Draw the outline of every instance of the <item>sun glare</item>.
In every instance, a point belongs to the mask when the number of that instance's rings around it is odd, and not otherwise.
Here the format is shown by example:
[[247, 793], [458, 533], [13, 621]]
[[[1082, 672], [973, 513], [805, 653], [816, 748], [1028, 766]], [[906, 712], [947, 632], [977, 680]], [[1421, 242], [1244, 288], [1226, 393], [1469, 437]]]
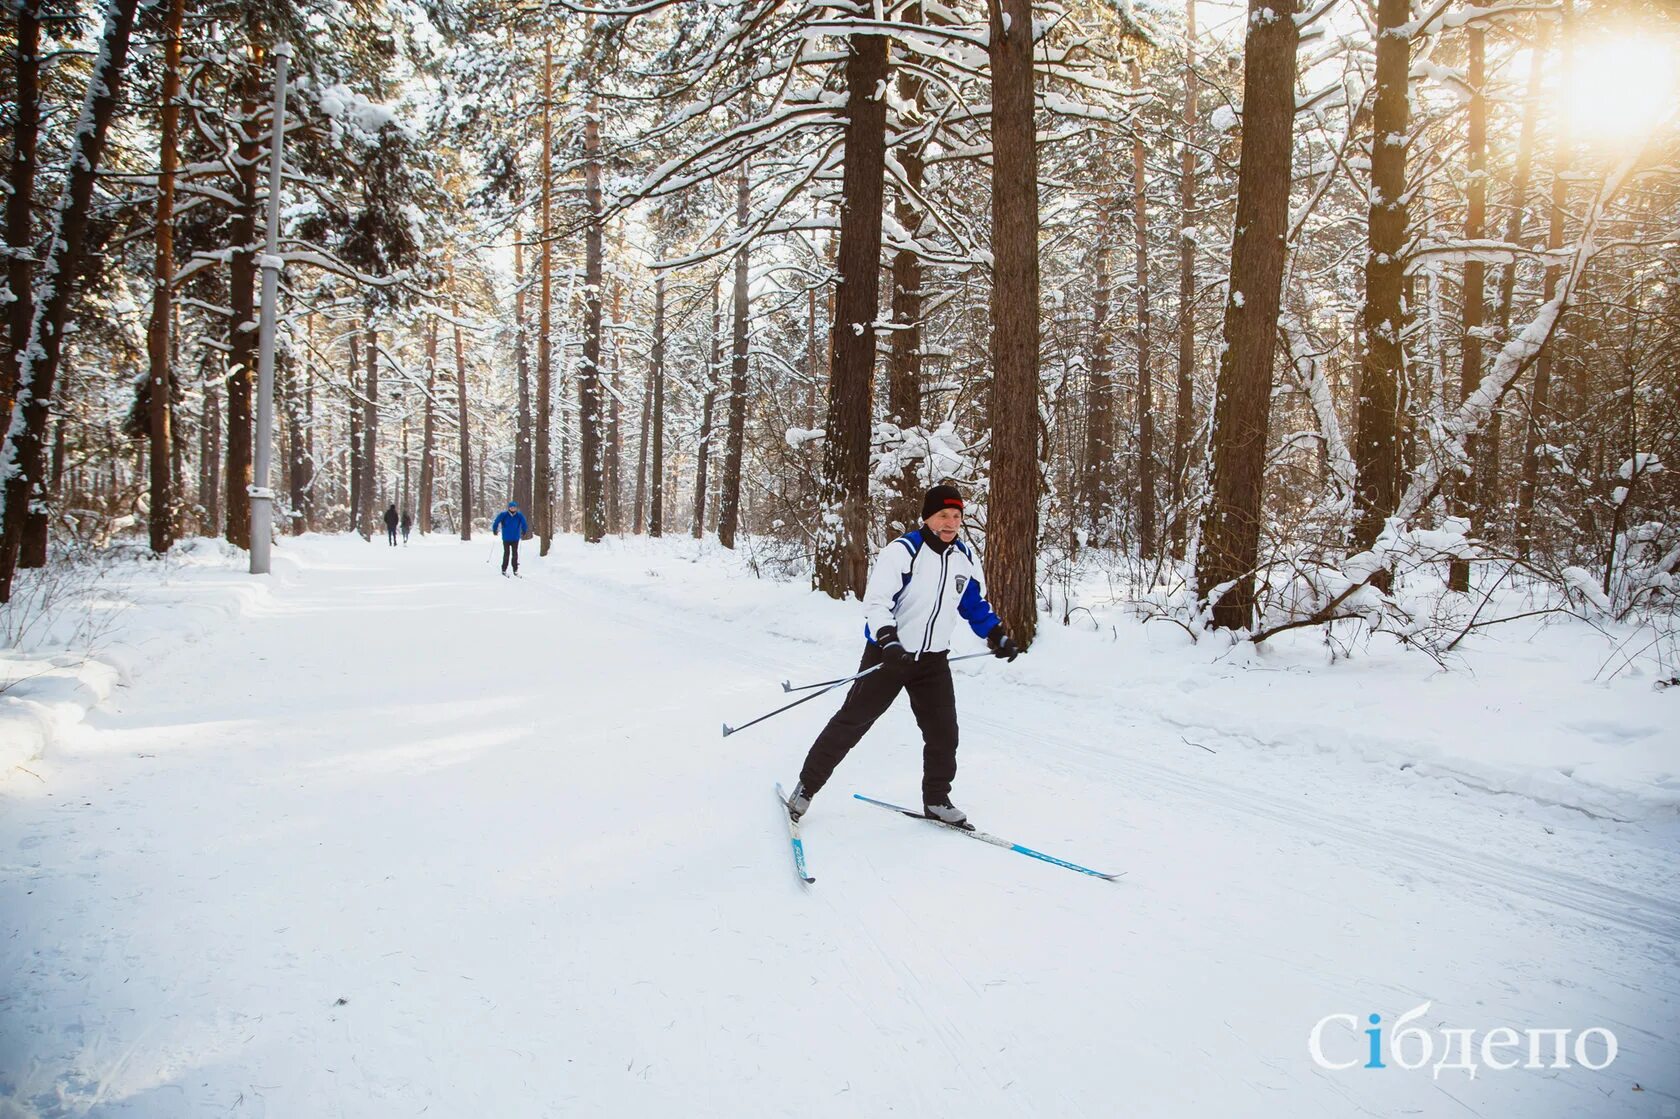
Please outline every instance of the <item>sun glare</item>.
[[1680, 68], [1680, 44], [1670, 38], [1626, 36], [1590, 40], [1573, 51], [1565, 105], [1573, 135], [1583, 143], [1622, 146], [1642, 140], [1670, 113], [1678, 91], [1676, 75]]

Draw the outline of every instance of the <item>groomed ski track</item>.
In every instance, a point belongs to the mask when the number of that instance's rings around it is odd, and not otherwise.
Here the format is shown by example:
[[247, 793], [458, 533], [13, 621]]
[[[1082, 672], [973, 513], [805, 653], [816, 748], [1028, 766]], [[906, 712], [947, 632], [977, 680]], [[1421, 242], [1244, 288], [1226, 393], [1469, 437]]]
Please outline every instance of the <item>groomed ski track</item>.
[[[723, 740], [716, 728], [782, 703], [779, 679], [839, 676], [858, 655], [856, 605], [800, 607], [682, 558], [686, 543], [529, 546], [520, 581], [499, 578], [495, 542], [416, 538], [408, 548], [313, 537], [277, 549], [275, 588], [189, 644], [164, 642], [115, 700], [3, 791], [0, 818], [0, 1116], [334, 1115], [1031, 1116], [1661, 1115], [1680, 1087], [1672, 1060], [1680, 1012], [1680, 904], [1673, 851], [1639, 829], [1339, 756], [1271, 750], [1235, 726], [1198, 724], [1194, 701], [1068, 686], [1025, 659], [957, 667], [962, 742], [955, 799], [981, 829], [1127, 876], [1112, 885], [1012, 856], [851, 801], [853, 790], [910, 803], [917, 795], [921, 748], [906, 704], [898, 704], [848, 759], [802, 823], [818, 885], [800, 886], [765, 789], [794, 781], [805, 748], [842, 693]], [[1312, 1063], [1306, 1035], [1327, 1014], [1398, 1016], [1429, 1000], [1425, 1028], [1613, 1028], [1621, 1053], [1606, 1071], [1330, 1071]]]

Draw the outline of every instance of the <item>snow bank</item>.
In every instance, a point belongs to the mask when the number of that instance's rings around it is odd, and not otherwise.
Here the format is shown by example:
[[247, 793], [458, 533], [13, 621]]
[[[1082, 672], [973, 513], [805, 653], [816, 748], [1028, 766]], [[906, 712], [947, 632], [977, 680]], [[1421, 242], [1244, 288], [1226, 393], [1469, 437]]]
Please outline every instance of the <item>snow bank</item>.
[[[52, 605], [42, 609], [39, 596], [29, 594], [29, 581], [41, 577], [38, 572], [19, 572], [20, 585], [10, 609], [32, 611], [31, 619], [9, 618], [8, 631], [23, 630], [21, 641], [0, 650], [0, 785], [36, 774], [31, 766], [144, 665], [166, 656], [182, 643], [195, 641], [266, 599], [269, 586], [248, 576], [246, 554], [216, 540], [196, 539], [183, 542], [162, 562], [144, 558], [144, 553], [110, 554], [91, 568], [53, 573], [63, 584], [52, 593]], [[282, 581], [290, 565], [275, 557]]]

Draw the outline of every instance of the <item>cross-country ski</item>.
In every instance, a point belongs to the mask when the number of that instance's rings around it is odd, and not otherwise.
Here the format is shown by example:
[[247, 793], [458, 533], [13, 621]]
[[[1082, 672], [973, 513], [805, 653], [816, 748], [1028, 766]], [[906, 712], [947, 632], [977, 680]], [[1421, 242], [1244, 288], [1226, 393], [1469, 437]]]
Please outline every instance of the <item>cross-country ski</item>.
[[781, 809], [781, 814], [788, 827], [792, 856], [796, 874], [806, 884], [814, 883], [815, 879], [808, 869], [805, 849], [800, 829], [799, 820], [789, 812], [788, 798], [782, 786], [778, 783], [775, 788], [778, 803]]
[[854, 793], [855, 799], [965, 835], [971, 838], [1051, 864], [1104, 880], [1113, 881], [1123, 876], [1125, 872], [1103, 873], [978, 830], [969, 823], [949, 823], [902, 806], [863, 795]]

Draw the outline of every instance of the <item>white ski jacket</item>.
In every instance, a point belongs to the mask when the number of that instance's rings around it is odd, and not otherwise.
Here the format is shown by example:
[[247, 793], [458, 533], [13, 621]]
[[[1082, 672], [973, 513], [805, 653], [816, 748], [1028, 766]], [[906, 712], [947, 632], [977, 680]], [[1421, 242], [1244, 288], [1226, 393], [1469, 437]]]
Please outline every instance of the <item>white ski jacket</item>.
[[928, 546], [920, 529], [893, 540], [877, 557], [865, 591], [866, 636], [872, 643], [884, 627], [895, 626], [900, 642], [909, 654], [948, 651], [950, 636], [958, 616], [965, 620], [976, 635], [986, 639], [1001, 622], [984, 597], [980, 566], [968, 546], [959, 539], [940, 552]]

